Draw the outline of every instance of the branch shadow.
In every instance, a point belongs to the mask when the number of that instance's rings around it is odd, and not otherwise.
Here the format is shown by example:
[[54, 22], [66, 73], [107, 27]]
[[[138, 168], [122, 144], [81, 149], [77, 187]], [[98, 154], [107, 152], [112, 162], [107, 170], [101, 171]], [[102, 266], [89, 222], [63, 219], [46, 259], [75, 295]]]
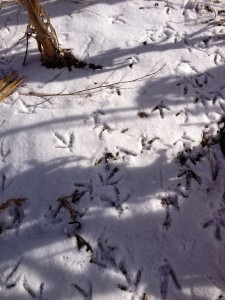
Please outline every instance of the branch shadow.
[[[165, 149], [156, 152], [152, 149], [144, 150], [133, 162], [128, 159], [129, 155], [119, 151], [115, 153], [105, 153], [91, 166], [84, 168], [78, 163], [84, 158], [59, 158], [43, 163], [31, 160], [29, 169], [20, 173], [13, 178], [7, 178], [4, 187], [1, 192], [4, 200], [17, 196], [28, 198], [27, 203], [21, 207], [19, 213], [16, 206], [1, 214], [1, 251], [3, 260], [1, 264], [2, 299], [23, 299], [27, 297], [51, 299], [57, 295], [57, 299], [73, 298], [80, 299], [95, 299], [122, 297], [143, 297], [144, 293], [158, 299], [213, 299], [206, 294], [211, 287], [224, 296], [224, 273], [221, 265], [224, 255], [220, 250], [224, 244], [224, 228], [220, 226], [218, 235], [212, 227], [219, 224], [217, 212], [223, 219], [224, 209], [223, 168], [225, 163], [216, 145], [210, 146], [215, 160], [220, 167], [216, 169], [217, 175], [212, 178], [212, 171], [207, 160], [207, 147], [199, 145], [190, 150], [184, 148], [185, 161], [175, 157], [171, 159]], [[58, 199], [65, 199], [72, 209], [80, 226], [74, 223], [67, 207], [61, 207]], [[137, 167], [137, 160], [142, 161], [144, 156], [148, 156], [150, 164]], [[83, 241], [78, 244], [78, 237], [82, 237]], [[20, 214], [19, 222], [14, 216]]]
[[[135, 153], [126, 149], [116, 147], [114, 152], [101, 151], [102, 155], [86, 167], [82, 167], [82, 162], [86, 158], [73, 155], [66, 157], [59, 157], [43, 163], [34, 160], [30, 162], [27, 170], [20, 171], [10, 179], [6, 156], [1, 173], [1, 197], [3, 202], [9, 198], [24, 197], [28, 199], [21, 213], [20, 223], [12, 223], [15, 218], [15, 208], [5, 215], [1, 223], [2, 229], [2, 244], [1, 249], [5, 261], [1, 263], [3, 294], [9, 299], [13, 299], [18, 288], [17, 299], [24, 299], [25, 295], [38, 295], [38, 288], [45, 287], [41, 293], [50, 300], [57, 294], [59, 299], [76, 297], [82, 299], [121, 297], [121, 293], [135, 297], [141, 297], [145, 294], [161, 299], [212, 299], [207, 294], [210, 288], [215, 289], [219, 296], [224, 294], [224, 273], [221, 268], [223, 258], [224, 232], [222, 219], [224, 215], [224, 196], [223, 179], [224, 160], [218, 146], [218, 139], [207, 134], [206, 139], [200, 143], [191, 139], [192, 135], [168, 143], [160, 136], [168, 114], [173, 114], [175, 119], [181, 116], [180, 122], [168, 130], [179, 130], [182, 124], [196, 126], [193, 120], [206, 112], [210, 117], [210, 110], [204, 102], [215, 101], [210, 109], [215, 109], [216, 103], [220, 103], [217, 109], [219, 114], [224, 100], [223, 96], [222, 76], [225, 66], [220, 66], [207, 71], [207, 74], [197, 74], [194, 70], [192, 75], [156, 78], [139, 90], [135, 111], [145, 110], [147, 117], [143, 120], [137, 116], [136, 123], [140, 120], [145, 123], [146, 132], [154, 127], [152, 123], [159, 119], [158, 131], [142, 137], [140, 150]], [[65, 125], [66, 121], [71, 127], [87, 115], [80, 115], [79, 118], [63, 118], [6, 131], [3, 137], [12, 137], [20, 132], [29, 132], [35, 129], [44, 130], [53, 123], [53, 127]], [[59, 208], [59, 200], [64, 197], [74, 210], [81, 229], [73, 222], [67, 208]], [[104, 110], [108, 123], [117, 118], [117, 111]], [[154, 109], [162, 100], [170, 109], [163, 114]], [[79, 249], [78, 234], [87, 242]], [[195, 98], [204, 91], [211, 98]], [[11, 262], [16, 258], [18, 262], [15, 267]], [[106, 141], [107, 132], [101, 137]], [[217, 99], [211, 91], [217, 92]], [[164, 89], [158, 89], [163, 83]], [[152, 98], [148, 102], [150, 92]], [[47, 264], [51, 267], [46, 271]]]
[[[77, 128], [77, 136], [82, 127], [81, 122], [91, 117], [78, 105], [79, 114], [63, 117], [41, 120], [23, 126], [20, 121], [12, 127], [4, 123], [1, 127], [1, 154], [0, 187], [1, 205], [8, 199], [22, 197], [28, 200], [19, 208], [16, 204], [0, 213], [1, 242], [0, 281], [2, 299], [24, 299], [28, 298], [45, 299], [144, 299], [145, 294], [156, 299], [184, 299], [211, 300], [214, 295], [219, 299], [225, 298], [224, 250], [224, 160], [218, 145], [219, 137], [214, 135], [220, 131], [219, 117], [224, 110], [224, 85], [223, 80], [224, 66], [220, 65], [201, 73], [184, 59], [176, 68], [177, 75], [158, 76], [145, 83], [139, 90], [134, 104], [124, 108], [107, 105], [98, 111], [108, 128], [97, 122], [89, 124], [94, 139], [100, 139], [100, 150], [93, 161], [83, 153], [79, 155], [70, 147], [54, 147], [59, 151], [54, 158], [48, 159], [45, 149], [40, 149], [40, 157], [36, 157], [29, 153], [30, 161], [20, 161], [14, 166], [9, 163], [10, 154], [4, 150], [4, 139], [15, 139], [22, 132], [28, 141], [32, 131], [44, 132], [65, 128]], [[131, 151], [128, 142], [125, 148], [114, 145], [108, 150], [104, 148], [113, 137], [112, 122], [124, 122], [128, 128], [115, 130], [115, 134], [129, 134], [133, 127], [141, 125], [141, 130], [137, 150]], [[95, 58], [101, 61], [104, 55], [111, 57], [110, 67], [117, 58], [132, 54], [186, 47], [184, 39], [179, 44], [171, 43], [148, 45], [142, 45], [132, 49], [112, 50]], [[201, 127], [205, 131], [204, 140], [199, 132], [195, 137], [195, 126]], [[203, 40], [192, 36], [189, 43], [195, 44]], [[91, 142], [84, 151], [93, 151]], [[98, 124], [102, 130], [99, 135], [95, 132]], [[189, 134], [185, 134], [183, 126], [189, 127]], [[170, 127], [166, 122], [169, 115], [171, 119]], [[22, 151], [24, 145], [18, 142], [18, 147]], [[176, 132], [172, 141], [170, 131]], [[54, 143], [46, 138], [47, 145]], [[166, 129], [170, 134], [164, 139]], [[219, 47], [224, 42], [218, 39]], [[207, 116], [205, 120], [199, 117], [203, 115]], [[131, 137], [130, 144], [135, 143]], [[121, 90], [123, 98], [123, 86]]]

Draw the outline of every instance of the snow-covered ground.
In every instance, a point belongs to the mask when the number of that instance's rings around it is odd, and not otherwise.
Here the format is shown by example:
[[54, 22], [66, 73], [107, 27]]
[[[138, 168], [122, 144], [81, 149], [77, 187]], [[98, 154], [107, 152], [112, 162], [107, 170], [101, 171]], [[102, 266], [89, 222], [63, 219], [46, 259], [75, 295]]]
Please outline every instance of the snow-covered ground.
[[[29, 40], [29, 49], [26, 65], [22, 67], [26, 46], [25, 39], [17, 43], [26, 30], [27, 15], [23, 8], [14, 5], [3, 8], [0, 14], [0, 76], [16, 68], [26, 79], [25, 84], [0, 104], [0, 299], [23, 300], [28, 299], [81, 300], [119, 299], [150, 300], [156, 299], [181, 300], [225, 300], [225, 162], [219, 143], [220, 122], [225, 110], [225, 26], [218, 26], [219, 19], [223, 18], [224, 1], [165, 0], [116, 0], [88, 1], [50, 0], [41, 2], [48, 12], [62, 47], [73, 49], [73, 53], [77, 58], [103, 66], [103, 70], [77, 69], [47, 69], [40, 64], [40, 58], [34, 38]], [[39, 97], [27, 95], [30, 91], [44, 94], [69, 93], [95, 87], [108, 84], [108, 87], [69, 96], [47, 96]], [[150, 74], [143, 80], [135, 80]]]

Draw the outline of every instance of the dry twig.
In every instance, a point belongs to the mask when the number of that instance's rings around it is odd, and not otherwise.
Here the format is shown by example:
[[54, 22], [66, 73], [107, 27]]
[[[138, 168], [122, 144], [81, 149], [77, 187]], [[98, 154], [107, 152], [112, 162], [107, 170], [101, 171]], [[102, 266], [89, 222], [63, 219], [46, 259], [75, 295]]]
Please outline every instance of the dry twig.
[[78, 95], [80, 96], [85, 95], [89, 92], [93, 92], [92, 93], [101, 91], [102, 90], [109, 88], [119, 88], [120, 85], [122, 85], [130, 83], [139, 82], [144, 80], [148, 78], [153, 76], [161, 71], [166, 65], [166, 62], [164, 65], [155, 71], [153, 71], [150, 73], [140, 77], [134, 79], [128, 80], [122, 80], [123, 78], [116, 82], [107, 84], [104, 83], [94, 87], [88, 88], [81, 90], [76, 91], [68, 93], [55, 93], [51, 94], [45, 93], [29, 92], [25, 94], [20, 94], [26, 96], [44, 97], [51, 96], [49, 97], [55, 96], [53, 97], [58, 96], [60, 97], [65, 96], [71, 96]]

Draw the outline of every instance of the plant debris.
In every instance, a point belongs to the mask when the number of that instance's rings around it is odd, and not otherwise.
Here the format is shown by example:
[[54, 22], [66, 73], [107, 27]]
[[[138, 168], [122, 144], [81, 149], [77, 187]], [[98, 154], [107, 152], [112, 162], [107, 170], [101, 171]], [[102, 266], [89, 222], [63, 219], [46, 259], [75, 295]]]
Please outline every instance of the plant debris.
[[143, 111], [139, 111], [137, 115], [141, 118], [148, 118], [149, 116], [149, 114]]
[[58, 199], [56, 200], [60, 203], [59, 210], [63, 207], [64, 208], [69, 212], [71, 218], [71, 222], [70, 220], [69, 224], [76, 224], [78, 225], [77, 229], [79, 229], [81, 227], [81, 223], [77, 220], [77, 217], [82, 217], [82, 214], [74, 210], [74, 209], [68, 199], [70, 199], [73, 195], [69, 196], [66, 196]]
[[14, 204], [18, 206], [20, 206], [26, 201], [28, 200], [25, 198], [17, 198], [15, 199], [9, 199], [5, 202], [0, 205], [0, 213], [1, 213], [7, 208], [13, 205]]
[[91, 246], [83, 237], [78, 234], [75, 235], [76, 237], [78, 248], [80, 250], [84, 247], [86, 247], [86, 252], [91, 251], [89, 252], [93, 252], [93, 250]]
[[18, 78], [17, 70], [16, 72], [15, 70], [13, 71], [7, 75], [0, 79], [0, 101], [4, 100], [6, 97], [13, 93], [14, 90], [24, 81], [25, 77]]

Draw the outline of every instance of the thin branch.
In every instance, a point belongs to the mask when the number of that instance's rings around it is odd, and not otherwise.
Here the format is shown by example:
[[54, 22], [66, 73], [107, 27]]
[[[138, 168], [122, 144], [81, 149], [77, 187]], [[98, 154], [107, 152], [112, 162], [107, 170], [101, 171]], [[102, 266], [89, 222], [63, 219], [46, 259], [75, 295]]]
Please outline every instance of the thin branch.
[[[118, 81], [113, 83], [105, 84], [104, 83], [97, 86], [81, 90], [68, 93], [56, 93], [50, 94], [44, 93], [30, 92], [25, 94], [21, 94], [21, 95], [26, 96], [31, 96], [42, 97], [51, 96], [49, 97], [56, 96], [61, 96], [59, 97], [65, 96], [82, 95], [87, 93], [88, 92], [95, 92], [100, 91], [100, 90], [109, 88], [116, 87], [121, 84], [125, 84], [130, 83], [142, 81], [160, 72], [166, 65], [166, 62], [164, 65], [157, 70], [153, 72], [140, 77], [134, 78], [136, 79], [126, 80], [122, 81], [121, 79]], [[110, 77], [109, 75], [108, 79]], [[123, 76], [122, 80], [124, 78]]]

